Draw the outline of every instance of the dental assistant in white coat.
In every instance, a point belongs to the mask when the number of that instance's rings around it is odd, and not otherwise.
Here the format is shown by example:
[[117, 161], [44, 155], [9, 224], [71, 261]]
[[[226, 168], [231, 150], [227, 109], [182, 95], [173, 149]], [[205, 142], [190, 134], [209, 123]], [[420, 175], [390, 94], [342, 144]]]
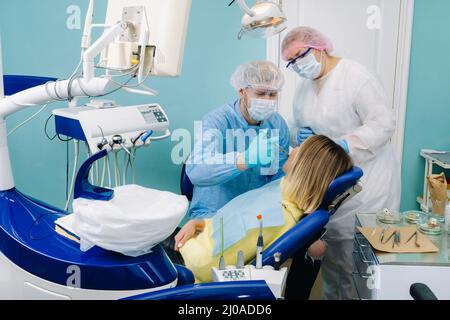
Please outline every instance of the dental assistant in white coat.
[[316, 242], [309, 251], [325, 253], [321, 269], [323, 281], [323, 299], [352, 299], [352, 258], [355, 223], [355, 214], [361, 212], [377, 212], [385, 208], [399, 210], [401, 184], [400, 179], [400, 166], [390, 142], [395, 130], [395, 119], [381, 84], [365, 67], [354, 61], [335, 57], [330, 54], [333, 49], [332, 43], [323, 35], [315, 29], [307, 27], [297, 27], [287, 34], [282, 43], [282, 57], [288, 64], [288, 68], [297, 73], [301, 79], [296, 90], [293, 106], [293, 119], [290, 124], [291, 144], [296, 147], [313, 134], [327, 135], [341, 145], [352, 157], [356, 165], [363, 169], [363, 191], [354, 198], [343, 205], [332, 218], [327, 226], [327, 233], [323, 241]]

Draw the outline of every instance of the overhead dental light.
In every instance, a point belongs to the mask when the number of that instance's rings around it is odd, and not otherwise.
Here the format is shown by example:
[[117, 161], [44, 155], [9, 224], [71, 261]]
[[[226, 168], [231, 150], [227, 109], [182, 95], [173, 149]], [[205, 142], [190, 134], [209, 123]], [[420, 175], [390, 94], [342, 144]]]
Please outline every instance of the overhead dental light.
[[280, 2], [275, 0], [257, 0], [255, 5], [250, 9], [245, 0], [237, 0], [238, 5], [245, 13], [245, 14], [242, 20], [242, 26], [237, 39], [241, 39], [244, 34], [254, 37], [261, 38], [267, 38], [281, 32], [287, 28], [287, 18], [281, 8]]

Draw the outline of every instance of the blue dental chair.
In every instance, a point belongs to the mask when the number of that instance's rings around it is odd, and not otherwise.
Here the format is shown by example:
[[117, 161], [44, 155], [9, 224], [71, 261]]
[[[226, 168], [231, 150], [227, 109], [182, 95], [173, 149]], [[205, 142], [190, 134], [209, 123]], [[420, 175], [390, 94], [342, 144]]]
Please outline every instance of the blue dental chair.
[[[324, 198], [322, 205], [318, 210], [302, 219], [297, 225], [287, 232], [268, 248], [263, 252], [263, 265], [274, 265], [274, 254], [278, 252], [282, 253], [280, 262], [283, 263], [291, 257], [299, 250], [309, 243], [315, 241], [328, 222], [330, 217], [341, 206], [343, 202], [349, 199], [361, 191], [362, 187], [359, 180], [363, 175], [362, 169], [355, 167], [352, 170], [337, 178], [330, 186]], [[275, 299], [267, 285], [262, 281], [223, 282], [219, 283], [193, 284], [193, 277], [191, 272], [182, 266], [176, 266], [178, 270], [182, 270], [185, 277], [180, 279], [183, 284], [171, 289], [164, 290], [154, 293], [145, 294], [128, 298], [134, 300], [222, 300], [226, 299], [245, 300], [268, 300]], [[182, 169], [180, 185], [182, 193], [190, 200], [192, 199], [193, 185], [185, 171], [185, 165]]]

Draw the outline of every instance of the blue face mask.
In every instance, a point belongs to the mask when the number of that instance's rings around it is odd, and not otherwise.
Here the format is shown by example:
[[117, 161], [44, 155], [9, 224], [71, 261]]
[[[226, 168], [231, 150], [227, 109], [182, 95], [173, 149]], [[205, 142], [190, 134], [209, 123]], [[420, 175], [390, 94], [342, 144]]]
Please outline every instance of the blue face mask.
[[301, 77], [308, 79], [313, 80], [317, 79], [320, 75], [322, 68], [322, 63], [317, 61], [314, 54], [310, 53], [310, 54], [303, 58], [297, 61], [291, 66], [292, 70], [298, 74]]

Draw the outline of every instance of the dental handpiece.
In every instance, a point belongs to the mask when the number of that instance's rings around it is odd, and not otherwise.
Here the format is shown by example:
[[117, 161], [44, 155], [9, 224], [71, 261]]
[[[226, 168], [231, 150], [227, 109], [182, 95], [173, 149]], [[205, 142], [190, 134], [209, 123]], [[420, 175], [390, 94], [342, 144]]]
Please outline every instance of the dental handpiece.
[[149, 130], [149, 131], [142, 135], [141, 138], [142, 142], [144, 142], [145, 143], [149, 137], [153, 135], [154, 131], [153, 133], [153, 130]]
[[262, 215], [258, 215], [257, 218], [259, 220], [260, 224], [260, 230], [257, 242], [256, 253], [256, 269], [262, 269], [263, 267], [262, 259], [264, 243], [263, 236], [263, 230]]
[[122, 136], [118, 135], [114, 135], [112, 139], [113, 144], [117, 144], [121, 146], [121, 147], [130, 157], [134, 158], [134, 157], [131, 153], [126, 147], [124, 144], [124, 140], [123, 140]]

